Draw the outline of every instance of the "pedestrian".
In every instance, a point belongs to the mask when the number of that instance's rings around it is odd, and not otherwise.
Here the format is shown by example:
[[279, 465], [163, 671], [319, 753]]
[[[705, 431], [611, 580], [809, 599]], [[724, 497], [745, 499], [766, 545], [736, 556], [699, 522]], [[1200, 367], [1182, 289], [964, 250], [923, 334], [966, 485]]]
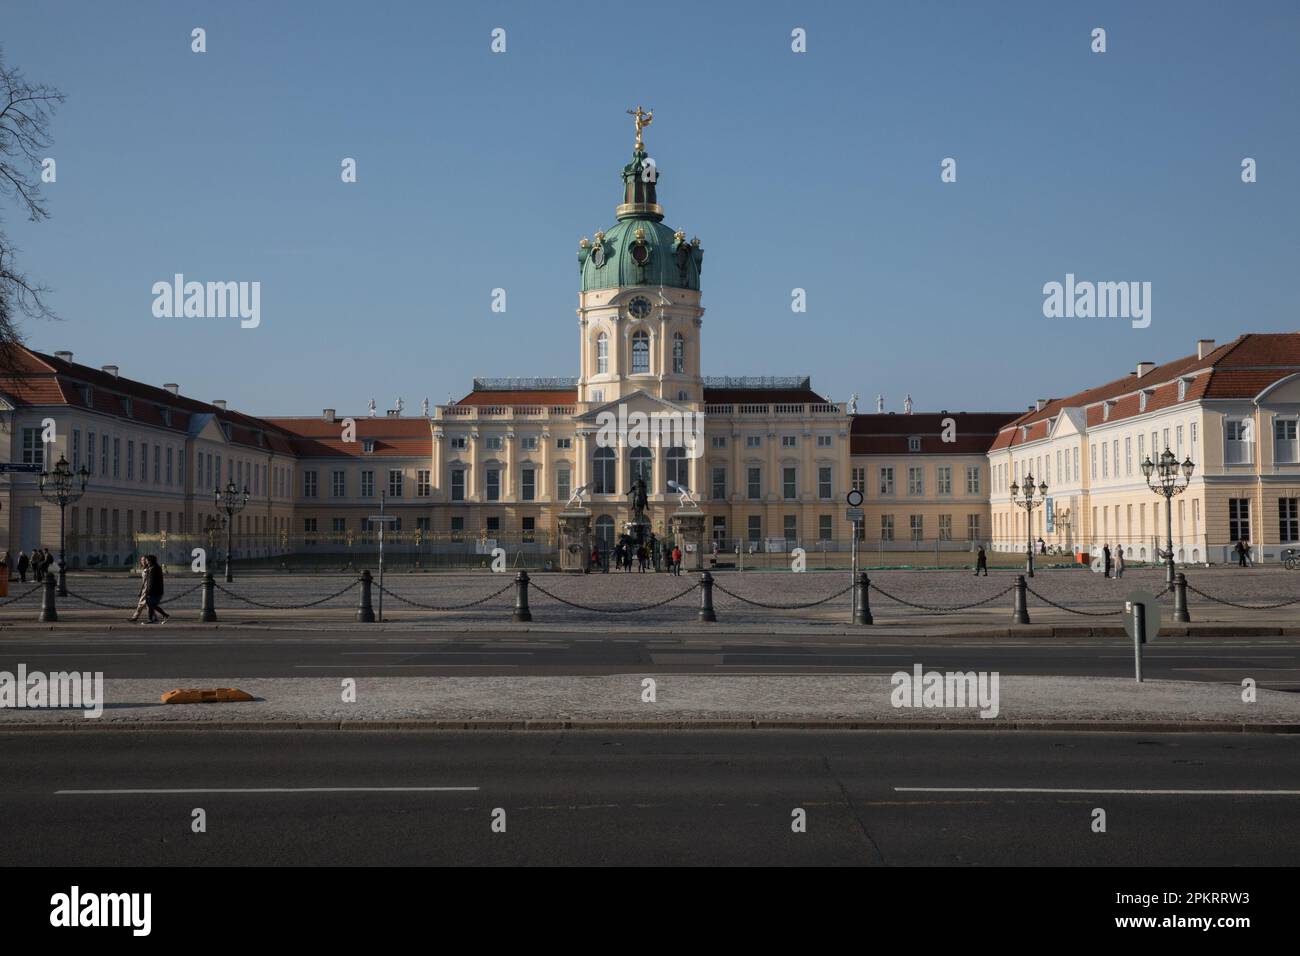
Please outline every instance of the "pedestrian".
[[0, 556], [0, 576], [8, 583], [10, 570], [12, 563], [10, 553], [6, 548]]
[[682, 553], [680, 547], [675, 544], [672, 552], [673, 574], [678, 577], [681, 573], [681, 563]]
[[1248, 567], [1248, 560], [1249, 548], [1244, 539], [1240, 539], [1235, 547], [1235, 550], [1238, 556], [1239, 567], [1244, 568]]
[[134, 613], [127, 619], [132, 622], [138, 621], [147, 604], [148, 582], [149, 574], [147, 560], [142, 556], [137, 565], [137, 572], [140, 576], [141, 582], [137, 603]]
[[982, 545], [978, 547], [977, 556], [977, 563], [975, 572], [975, 576], [979, 576], [980, 572], [983, 571], [984, 576], [988, 577], [987, 558], [985, 549]]
[[146, 574], [146, 592], [145, 601], [149, 616], [148, 624], [158, 623], [154, 614], [161, 615], [162, 619], [161, 623], [167, 623], [171, 617], [160, 607], [164, 592], [164, 578], [162, 569], [154, 555], [148, 555], [145, 559], [148, 563]]
[[1046, 545], [1044, 539], [1040, 536], [1037, 541], [1038, 548], [1038, 552], [1041, 556], [1046, 554]]
[[1121, 578], [1124, 572], [1125, 565], [1124, 549], [1122, 545], [1117, 547], [1115, 559], [1115, 573], [1114, 577], [1117, 579]]
[[1112, 557], [1108, 543], [1103, 545], [1103, 576], [1107, 578], [1111, 577]]
[[30, 560], [28, 556], [24, 551], [20, 550], [17, 567], [20, 582], [25, 583], [27, 580], [26, 575], [30, 564]]
[[36, 583], [42, 583], [44, 576], [44, 568], [41, 548], [37, 548], [33, 550], [30, 560], [33, 578]]

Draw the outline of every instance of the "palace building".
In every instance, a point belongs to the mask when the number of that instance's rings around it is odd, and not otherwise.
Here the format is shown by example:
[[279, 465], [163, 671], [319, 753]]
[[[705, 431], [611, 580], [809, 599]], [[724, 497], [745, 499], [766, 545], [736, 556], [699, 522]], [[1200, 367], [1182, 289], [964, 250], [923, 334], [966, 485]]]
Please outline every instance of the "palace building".
[[[160, 388], [122, 378], [115, 366], [82, 366], [67, 352], [19, 351], [14, 373], [0, 376], [0, 420], [9, 429], [9, 461], [49, 466], [60, 457], [91, 472], [86, 494], [67, 510], [68, 566], [119, 565], [143, 543], [177, 558], [214, 527], [213, 489], [232, 482], [250, 495], [233, 528], [236, 556], [267, 556], [300, 549], [337, 550], [370, 542], [372, 519], [382, 505], [394, 544], [453, 555], [489, 543], [544, 554], [556, 548], [557, 516], [574, 500], [591, 510], [595, 538], [609, 546], [628, 519], [628, 492], [639, 477], [646, 481], [648, 516], [657, 534], [668, 532], [684, 486], [705, 514], [705, 535], [723, 550], [848, 550], [852, 533], [845, 514], [845, 494], [856, 486], [866, 497], [862, 537], [903, 548], [970, 548], [993, 535], [989, 448], [1014, 413], [942, 413], [858, 414], [855, 403], [832, 402], [813, 388], [810, 377], [714, 377], [704, 375], [703, 246], [667, 225], [641, 132], [653, 117], [637, 109], [633, 158], [622, 168], [622, 195], [611, 226], [579, 242], [576, 378], [477, 379], [461, 400], [405, 415], [401, 405], [383, 414], [340, 415], [333, 408], [307, 417], [257, 417], [183, 396], [174, 383]], [[6, 548], [58, 547], [59, 509], [40, 495], [35, 475], [11, 474], [0, 490]], [[679, 442], [602, 441], [602, 420], [637, 415], [703, 423], [702, 431]], [[731, 335], [724, 317], [716, 332]]]

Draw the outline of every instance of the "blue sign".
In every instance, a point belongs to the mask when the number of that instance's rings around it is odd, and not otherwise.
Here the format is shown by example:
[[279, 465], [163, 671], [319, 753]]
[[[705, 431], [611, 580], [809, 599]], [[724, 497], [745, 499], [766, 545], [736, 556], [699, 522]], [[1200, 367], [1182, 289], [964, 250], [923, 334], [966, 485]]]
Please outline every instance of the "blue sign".
[[1054, 522], [1055, 518], [1054, 499], [1049, 497], [1045, 503], [1045, 520], [1046, 532], [1050, 534], [1054, 533]]

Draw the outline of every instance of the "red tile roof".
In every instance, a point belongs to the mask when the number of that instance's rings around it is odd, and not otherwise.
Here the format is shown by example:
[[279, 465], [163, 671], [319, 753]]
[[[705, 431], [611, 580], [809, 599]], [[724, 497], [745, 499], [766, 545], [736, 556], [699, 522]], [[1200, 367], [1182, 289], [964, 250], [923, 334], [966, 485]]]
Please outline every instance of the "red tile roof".
[[473, 391], [456, 403], [462, 405], [486, 406], [531, 405], [537, 406], [570, 405], [575, 404], [577, 400], [577, 389], [505, 390], [494, 390]]
[[[851, 455], [895, 455], [918, 454], [909, 450], [909, 437], [916, 436], [921, 438], [921, 454], [984, 454], [1001, 426], [1016, 417], [1014, 412], [994, 413], [939, 412], [906, 414], [863, 414], [853, 416], [850, 434]], [[942, 442], [943, 421], [951, 417], [955, 423], [955, 442]]]
[[[338, 416], [331, 421], [319, 416], [296, 418], [267, 418], [267, 422], [286, 433], [293, 454], [308, 458], [331, 457], [372, 458], [398, 458], [403, 457], [432, 458], [432, 439], [430, 421], [422, 417], [411, 418], [352, 416], [356, 429], [356, 442], [342, 441], [343, 420], [346, 416]], [[368, 440], [375, 442], [373, 452], [365, 452], [363, 443]]]

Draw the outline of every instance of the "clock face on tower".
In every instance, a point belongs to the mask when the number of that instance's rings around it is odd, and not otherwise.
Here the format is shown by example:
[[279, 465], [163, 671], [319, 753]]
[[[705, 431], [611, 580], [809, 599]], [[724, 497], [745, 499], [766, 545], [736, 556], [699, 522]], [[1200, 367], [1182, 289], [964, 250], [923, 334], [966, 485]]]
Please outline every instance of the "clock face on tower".
[[641, 296], [637, 296], [630, 301], [628, 309], [629, 313], [635, 318], [642, 319], [648, 316], [651, 311], [651, 302], [646, 298]]

